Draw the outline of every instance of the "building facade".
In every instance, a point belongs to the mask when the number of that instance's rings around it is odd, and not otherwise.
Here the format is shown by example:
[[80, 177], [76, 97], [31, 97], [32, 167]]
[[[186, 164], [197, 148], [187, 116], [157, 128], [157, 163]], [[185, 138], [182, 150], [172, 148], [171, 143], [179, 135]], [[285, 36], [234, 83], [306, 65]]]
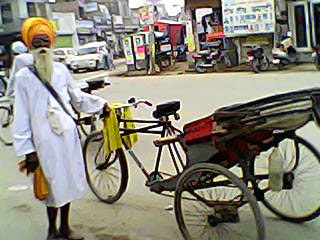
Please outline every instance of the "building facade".
[[29, 17], [35, 16], [39, 16], [50, 17], [50, 5], [48, 1], [42, 0], [0, 0], [0, 32], [10, 34], [8, 33], [13, 33], [20, 32], [21, 25], [24, 20]]

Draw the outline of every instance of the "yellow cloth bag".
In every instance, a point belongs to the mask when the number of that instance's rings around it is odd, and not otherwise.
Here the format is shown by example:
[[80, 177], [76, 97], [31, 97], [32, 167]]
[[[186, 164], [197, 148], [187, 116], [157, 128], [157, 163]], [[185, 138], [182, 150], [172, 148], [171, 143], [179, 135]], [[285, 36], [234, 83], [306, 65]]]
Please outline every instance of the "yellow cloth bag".
[[33, 181], [34, 193], [35, 197], [41, 201], [45, 200], [48, 198], [49, 194], [49, 186], [47, 181], [40, 166], [38, 166], [35, 171], [34, 174], [34, 183]]
[[[137, 133], [136, 133], [125, 136], [123, 138], [126, 144], [129, 148], [132, 148], [137, 141], [138, 140], [138, 136]], [[129, 107], [126, 107], [123, 112], [122, 117], [124, 119], [132, 119], [132, 113]], [[135, 124], [132, 122], [124, 122], [124, 128], [131, 129], [135, 129]]]
[[103, 135], [104, 137], [105, 145], [105, 149], [107, 154], [111, 153], [113, 151], [122, 147], [122, 144], [120, 135], [118, 122], [117, 117], [115, 111], [111, 105], [111, 111], [109, 117], [104, 119]]
[[[104, 120], [103, 134], [105, 143], [105, 149], [107, 154], [108, 154], [122, 147], [122, 142], [119, 129], [119, 125], [116, 113], [114, 108], [122, 104], [118, 103], [115, 103], [110, 106], [111, 110], [109, 117]], [[123, 137], [123, 139], [128, 147], [132, 148], [135, 143], [136, 143], [138, 138], [136, 132], [135, 134], [131, 134], [128, 136]], [[128, 119], [132, 119], [132, 115], [131, 111], [129, 107], [128, 107], [123, 110], [123, 112], [121, 118]], [[124, 128], [130, 128], [135, 129], [135, 127], [134, 123], [124, 123]]]

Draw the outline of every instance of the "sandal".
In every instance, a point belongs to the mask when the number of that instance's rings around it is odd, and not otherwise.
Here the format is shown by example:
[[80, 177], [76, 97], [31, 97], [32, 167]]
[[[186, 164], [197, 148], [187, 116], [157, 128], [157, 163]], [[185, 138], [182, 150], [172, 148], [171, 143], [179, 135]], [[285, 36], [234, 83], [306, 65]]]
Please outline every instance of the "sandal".
[[50, 234], [47, 236], [47, 240], [53, 240], [58, 238], [59, 236], [58, 232]]
[[76, 232], [71, 232], [68, 234], [60, 234], [59, 237], [67, 240], [84, 240], [84, 237], [80, 235], [75, 233]]

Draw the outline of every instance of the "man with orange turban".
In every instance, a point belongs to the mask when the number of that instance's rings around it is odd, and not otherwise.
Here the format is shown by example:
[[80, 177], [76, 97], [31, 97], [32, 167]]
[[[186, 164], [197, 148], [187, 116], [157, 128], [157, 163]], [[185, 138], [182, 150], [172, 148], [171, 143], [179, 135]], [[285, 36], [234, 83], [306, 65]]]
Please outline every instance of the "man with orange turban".
[[[18, 156], [26, 156], [26, 161], [20, 164], [20, 169], [27, 168], [27, 173], [34, 172], [39, 163], [49, 185], [49, 197], [43, 201], [46, 205], [49, 223], [48, 239], [53, 239], [60, 237], [67, 239], [84, 239], [77, 235], [69, 228], [69, 213], [71, 201], [81, 198], [86, 192], [87, 184], [81, 146], [76, 124], [72, 117], [73, 113], [72, 107], [79, 112], [94, 113], [102, 112], [108, 116], [109, 108], [104, 99], [84, 93], [76, 86], [68, 70], [63, 64], [52, 61], [51, 48], [54, 44], [55, 34], [52, 24], [46, 19], [37, 17], [26, 20], [23, 25], [22, 30], [23, 39], [33, 56], [34, 67], [25, 67], [16, 74], [15, 116], [14, 126], [14, 142], [15, 150]], [[60, 208], [61, 218], [61, 224], [58, 232], [56, 225], [58, 208]], [[48, 85], [54, 89], [58, 96], [49, 91]]]

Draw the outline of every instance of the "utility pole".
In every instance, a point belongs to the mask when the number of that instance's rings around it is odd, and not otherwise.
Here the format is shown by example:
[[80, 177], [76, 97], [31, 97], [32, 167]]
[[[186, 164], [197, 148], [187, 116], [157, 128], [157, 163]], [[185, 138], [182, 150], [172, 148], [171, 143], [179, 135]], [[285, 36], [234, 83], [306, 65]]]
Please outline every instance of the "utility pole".
[[156, 73], [155, 68], [156, 63], [155, 58], [156, 56], [155, 51], [155, 38], [154, 31], [155, 13], [155, 7], [158, 0], [147, 0], [148, 12], [149, 16], [149, 18], [151, 14], [151, 19], [149, 19], [149, 50], [150, 54], [149, 63], [149, 68], [148, 73], [149, 75], [153, 75]]

